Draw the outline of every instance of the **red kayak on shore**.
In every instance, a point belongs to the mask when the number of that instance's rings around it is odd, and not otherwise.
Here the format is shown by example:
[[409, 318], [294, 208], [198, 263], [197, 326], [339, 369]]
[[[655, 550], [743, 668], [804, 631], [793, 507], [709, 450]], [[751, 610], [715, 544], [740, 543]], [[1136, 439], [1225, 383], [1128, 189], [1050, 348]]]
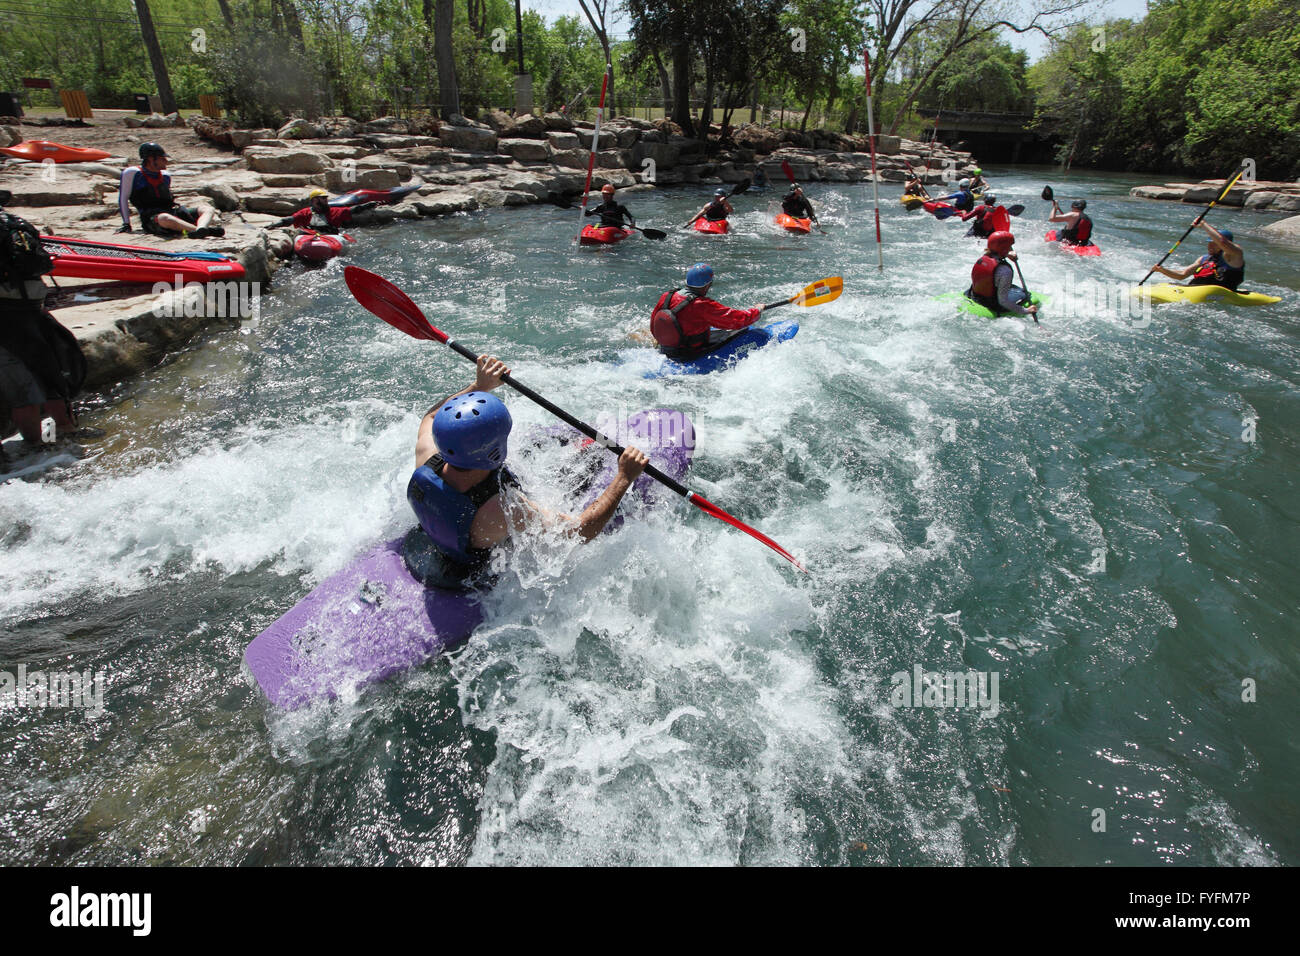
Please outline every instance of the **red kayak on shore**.
[[332, 207], [349, 207], [365, 203], [374, 202], [384, 205], [397, 203], [406, 196], [420, 188], [425, 183], [419, 181], [388, 189], [359, 189], [348, 192], [329, 200], [328, 205]]
[[633, 230], [620, 227], [612, 227], [585, 225], [581, 231], [580, 244], [585, 245], [598, 245], [613, 244], [623, 240], [634, 234]]
[[34, 140], [17, 143], [13, 146], [0, 148], [0, 154], [13, 158], [39, 163], [49, 160], [57, 164], [99, 161], [110, 157], [110, 153], [99, 149], [74, 147], [46, 141]]
[[726, 219], [721, 220], [711, 221], [701, 217], [695, 220], [693, 224], [694, 230], [701, 233], [712, 234], [726, 234], [729, 230], [729, 223]]
[[1090, 244], [1081, 245], [1060, 241], [1056, 230], [1051, 230], [1045, 236], [1046, 242], [1054, 242], [1067, 251], [1080, 256], [1101, 256], [1101, 250], [1096, 245]]
[[146, 283], [174, 282], [179, 275], [184, 283], [240, 279], [245, 273], [244, 265], [223, 254], [200, 251], [171, 253], [148, 247], [113, 244], [43, 235], [41, 240], [42, 247], [55, 260], [50, 274], [59, 277], [71, 277]]
[[294, 242], [294, 251], [301, 258], [308, 261], [321, 262], [334, 258], [348, 251], [355, 243], [354, 238], [347, 234], [330, 235], [308, 231], [297, 237]]

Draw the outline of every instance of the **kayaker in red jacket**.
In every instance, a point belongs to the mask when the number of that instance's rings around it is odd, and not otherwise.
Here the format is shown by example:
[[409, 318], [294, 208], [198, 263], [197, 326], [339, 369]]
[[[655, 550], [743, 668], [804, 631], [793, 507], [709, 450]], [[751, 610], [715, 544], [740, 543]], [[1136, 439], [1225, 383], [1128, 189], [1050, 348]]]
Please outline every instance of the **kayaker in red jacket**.
[[355, 213], [371, 209], [378, 205], [375, 201], [351, 207], [333, 207], [329, 206], [328, 191], [319, 188], [311, 191], [308, 196], [309, 205], [289, 216], [272, 223], [272, 227], [294, 226], [299, 229], [328, 234], [333, 234], [350, 224]]
[[978, 206], [967, 212], [960, 214], [960, 220], [965, 221], [975, 219], [967, 235], [986, 238], [997, 230], [995, 222], [996, 196], [993, 192], [986, 192], [983, 196], [983, 205]]
[[1016, 255], [1012, 250], [1014, 236], [1008, 231], [997, 231], [988, 238], [986, 250], [971, 271], [972, 283], [965, 293], [967, 297], [998, 315], [1036, 316], [1038, 308], [1035, 304], [1021, 305], [1029, 299], [1024, 290], [1012, 284], [1014, 276], [1012, 267], [1007, 261], [1016, 261]]
[[704, 353], [728, 340], [734, 332], [747, 328], [759, 318], [765, 306], [748, 309], [730, 308], [708, 297], [715, 273], [708, 264], [699, 261], [687, 271], [685, 292], [674, 289], [662, 294], [652, 311], [651, 332], [663, 352], [674, 358], [683, 358]]

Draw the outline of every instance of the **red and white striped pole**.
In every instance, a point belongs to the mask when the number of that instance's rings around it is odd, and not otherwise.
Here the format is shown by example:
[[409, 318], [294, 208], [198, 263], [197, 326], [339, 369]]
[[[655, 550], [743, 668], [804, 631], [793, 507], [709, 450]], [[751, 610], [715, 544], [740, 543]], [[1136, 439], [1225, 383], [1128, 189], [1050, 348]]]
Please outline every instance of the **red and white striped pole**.
[[873, 103], [868, 50], [865, 46], [863, 51], [867, 102], [867, 114], [871, 160], [871, 165], [873, 192], [873, 199], [875, 207], [875, 220], [876, 238], [878, 253], [878, 269], [883, 272], [883, 251], [879, 210], [878, 181], [876, 166], [876, 154], [873, 109]]
[[596, 152], [599, 145], [599, 137], [609, 78], [613, 66], [608, 62], [603, 78], [589, 161], [588, 169], [583, 194], [577, 234], [574, 240], [580, 242], [583, 223], [586, 213], [587, 201], [593, 175]]

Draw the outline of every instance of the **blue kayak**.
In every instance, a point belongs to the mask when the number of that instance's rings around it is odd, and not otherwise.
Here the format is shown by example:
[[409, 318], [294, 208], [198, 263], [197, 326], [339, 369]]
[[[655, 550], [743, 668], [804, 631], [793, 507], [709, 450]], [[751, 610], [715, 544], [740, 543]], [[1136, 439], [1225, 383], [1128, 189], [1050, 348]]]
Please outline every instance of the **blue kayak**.
[[789, 340], [797, 334], [799, 326], [795, 320], [785, 320], [761, 327], [750, 327], [737, 333], [720, 346], [694, 359], [683, 361], [664, 358], [660, 366], [644, 373], [643, 378], [658, 378], [676, 375], [704, 374], [725, 369], [739, 361], [755, 350], [776, 342]]

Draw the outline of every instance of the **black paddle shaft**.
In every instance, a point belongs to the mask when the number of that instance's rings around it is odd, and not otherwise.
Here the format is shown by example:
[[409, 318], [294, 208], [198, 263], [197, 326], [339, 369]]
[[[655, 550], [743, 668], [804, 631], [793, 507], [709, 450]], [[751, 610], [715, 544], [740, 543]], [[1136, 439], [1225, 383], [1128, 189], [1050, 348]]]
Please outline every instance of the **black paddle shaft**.
[[[517, 381], [510, 374], [505, 374], [501, 376], [503, 382], [528, 398], [593, 440], [601, 444], [615, 454], [620, 456], [625, 449], [611, 439], [554, 404], [530, 388]], [[684, 486], [652, 465], [647, 463], [644, 472], [682, 497], [690, 499], [692, 493]], [[446, 344], [459, 354], [477, 364], [480, 357], [471, 350], [448, 337]]]

